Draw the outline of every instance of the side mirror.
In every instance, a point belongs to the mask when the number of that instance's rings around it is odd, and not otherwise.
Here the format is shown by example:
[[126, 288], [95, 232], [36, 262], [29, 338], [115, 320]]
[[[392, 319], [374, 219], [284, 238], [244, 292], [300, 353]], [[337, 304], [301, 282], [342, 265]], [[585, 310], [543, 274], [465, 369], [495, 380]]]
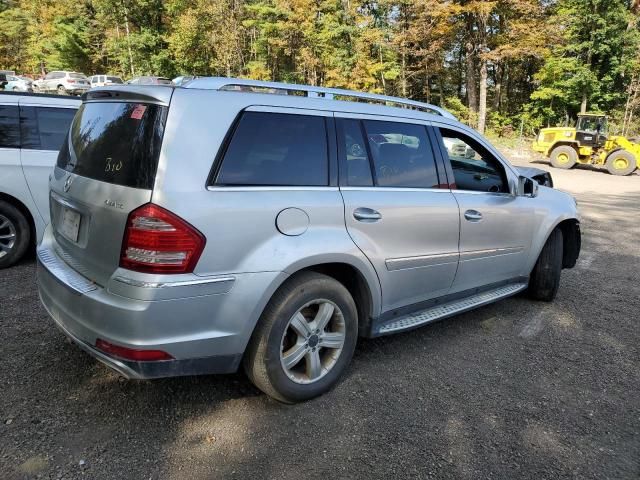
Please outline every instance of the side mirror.
[[538, 195], [538, 191], [539, 183], [529, 177], [521, 176], [518, 179], [518, 189], [517, 194], [518, 196], [535, 197]]

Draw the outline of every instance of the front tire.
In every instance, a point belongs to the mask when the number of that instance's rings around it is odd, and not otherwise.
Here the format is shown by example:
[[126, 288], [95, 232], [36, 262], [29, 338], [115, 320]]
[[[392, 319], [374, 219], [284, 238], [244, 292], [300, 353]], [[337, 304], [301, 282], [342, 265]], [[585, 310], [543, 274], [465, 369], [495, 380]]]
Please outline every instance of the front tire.
[[561, 145], [561, 146], [554, 148], [550, 156], [550, 161], [552, 166], [556, 168], [565, 169], [570, 169], [577, 163], [578, 159], [578, 154], [574, 148], [570, 146], [566, 145]]
[[263, 392], [284, 403], [294, 403], [307, 400], [323, 394], [335, 385], [349, 364], [356, 346], [358, 330], [357, 311], [353, 298], [343, 285], [331, 277], [314, 272], [303, 272], [287, 280], [273, 296], [262, 315], [248, 345], [244, 360], [244, 368], [251, 381]]
[[30, 244], [31, 238], [31, 232], [28, 220], [25, 217], [16, 207], [7, 202], [0, 200], [0, 269], [6, 268], [11, 266], [21, 259]]
[[529, 282], [528, 291], [530, 298], [549, 302], [555, 299], [559, 287], [562, 267], [563, 255], [563, 235], [561, 229], [557, 228], [552, 231], [546, 242], [531, 273]]
[[606, 160], [605, 166], [609, 172], [614, 175], [623, 176], [631, 174], [637, 167], [637, 161], [635, 156], [630, 152], [626, 150], [617, 150], [611, 153], [610, 153]]

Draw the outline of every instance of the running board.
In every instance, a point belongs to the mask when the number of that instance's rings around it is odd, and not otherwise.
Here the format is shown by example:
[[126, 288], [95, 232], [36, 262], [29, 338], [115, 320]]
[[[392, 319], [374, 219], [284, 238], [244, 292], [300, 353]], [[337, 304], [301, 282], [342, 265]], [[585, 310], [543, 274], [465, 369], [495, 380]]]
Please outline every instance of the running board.
[[479, 293], [460, 299], [455, 300], [393, 319], [381, 325], [377, 330], [376, 335], [385, 335], [408, 330], [473, 309], [513, 295], [523, 290], [527, 287], [527, 283], [516, 283], [503, 286]]

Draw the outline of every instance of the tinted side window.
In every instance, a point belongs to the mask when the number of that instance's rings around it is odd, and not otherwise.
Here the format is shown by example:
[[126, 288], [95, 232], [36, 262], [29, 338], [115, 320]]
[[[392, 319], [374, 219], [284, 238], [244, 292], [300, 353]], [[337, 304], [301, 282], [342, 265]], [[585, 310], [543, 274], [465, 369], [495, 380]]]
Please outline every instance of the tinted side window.
[[246, 112], [242, 116], [224, 155], [215, 183], [219, 185], [323, 186], [328, 185], [328, 165], [326, 125], [324, 117], [260, 112]]
[[0, 148], [20, 148], [19, 110], [17, 106], [0, 105]]
[[424, 126], [411, 124], [380, 121], [368, 121], [364, 123], [370, 150], [374, 161], [376, 182], [378, 186], [400, 187], [438, 188], [438, 179], [434, 155]]
[[351, 120], [343, 119], [339, 120], [341, 135], [341, 155], [346, 163], [347, 175], [347, 185], [352, 186], [373, 186], [373, 181], [370, 162], [360, 120]]
[[508, 193], [509, 191], [503, 166], [488, 151], [472, 138], [460, 132], [454, 130], [440, 129], [446, 151], [454, 173], [455, 183], [455, 188], [461, 190]]
[[66, 108], [32, 107], [21, 107], [21, 120], [22, 148], [28, 149], [47, 150], [59, 151], [69, 130], [70, 125], [76, 112], [76, 109]]

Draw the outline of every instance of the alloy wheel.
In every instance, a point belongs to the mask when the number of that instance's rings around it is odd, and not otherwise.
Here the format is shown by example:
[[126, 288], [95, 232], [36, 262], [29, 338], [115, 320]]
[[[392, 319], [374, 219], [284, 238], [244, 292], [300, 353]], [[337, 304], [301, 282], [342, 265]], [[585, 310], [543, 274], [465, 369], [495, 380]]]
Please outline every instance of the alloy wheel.
[[344, 347], [346, 331], [344, 316], [338, 306], [329, 300], [320, 299], [309, 302], [302, 307], [290, 318], [282, 338], [280, 352], [280, 359], [283, 370], [292, 381], [302, 384], [314, 383], [324, 377], [336, 364]]
[[1, 258], [9, 254], [13, 248], [16, 242], [16, 227], [10, 219], [1, 214], [0, 215], [0, 258]]

